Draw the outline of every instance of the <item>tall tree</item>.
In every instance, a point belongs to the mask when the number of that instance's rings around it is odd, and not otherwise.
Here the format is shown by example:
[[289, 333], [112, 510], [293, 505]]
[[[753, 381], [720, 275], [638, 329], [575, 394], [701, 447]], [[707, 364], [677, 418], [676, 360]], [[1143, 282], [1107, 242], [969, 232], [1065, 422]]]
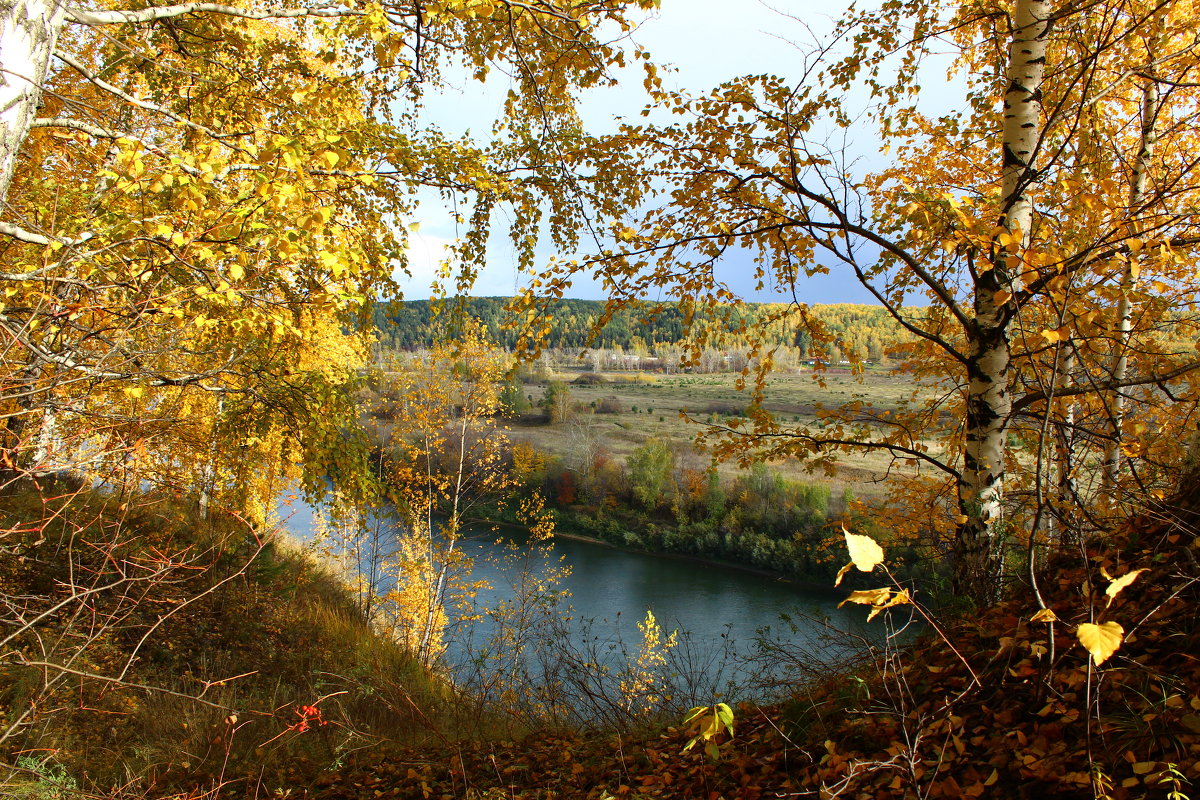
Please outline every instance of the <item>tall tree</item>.
[[[267, 518], [279, 474], [300, 472], [315, 492], [330, 478], [349, 495], [370, 486], [349, 388], [367, 350], [357, 327], [372, 295], [394, 293], [393, 271], [405, 267], [405, 232], [420, 190], [442, 191], [472, 213], [464, 258], [487, 237], [493, 210], [512, 205], [521, 252], [530, 253], [543, 221], [564, 242], [577, 230], [556, 159], [583, 141], [573, 100], [625, 56], [619, 39], [629, 27], [626, 12], [650, 0], [477, 0], [279, 5], [266, 1], [156, 5], [119, 0], [92, 7], [54, 0], [0, 4], [0, 495], [28, 485], [44, 492], [21, 505], [47, 517], [8, 516], [0, 526], [0, 563], [44, 563], [39, 548], [55, 548], [62, 573], [36, 582], [45, 592], [3, 598], [0, 671], [21, 686], [0, 733], [7, 752], [31, 752], [67, 686], [121, 687], [140, 651], [166, 632], [163, 622], [194, 600], [182, 579], [210, 561], [249, 563], [265, 540], [256, 525], [240, 526], [228, 541], [169, 550], [144, 536], [158, 511], [141, 527], [122, 524], [129, 502], [107, 495], [159, 487], [231, 510], [252, 524]], [[421, 99], [461, 68], [482, 78], [492, 68], [509, 74], [512, 90], [497, 125], [485, 141], [449, 138], [428, 123]], [[94, 505], [60, 493], [44, 477], [66, 471], [83, 477], [75, 486], [106, 485]], [[114, 658], [107, 632], [116, 628], [133, 649]], [[431, 654], [438, 615], [431, 613], [419, 646]], [[587, 190], [602, 197], [608, 184], [598, 179]]]
[[[578, 88], [606, 80], [606, 69], [624, 58], [622, 47], [597, 33], [623, 34], [627, 4], [618, 0], [525, 3], [457, 0], [453, 2], [277, 6], [269, 3], [86, 7], [64, 3], [14, 3], [0, 8], [5, 67], [0, 128], [0, 198], [8, 198], [0, 219], [3, 362], [0, 393], [3, 480], [69, 469], [97, 472], [129, 465], [131, 446], [168, 451], [180, 408], [201, 427], [249, 438], [264, 434], [237, 430], [244, 420], [274, 417], [293, 443], [292, 455], [319, 455], [318, 439], [333, 444], [346, 417], [322, 412], [356, 362], [356, 344], [337, 345], [328, 354], [347, 358], [321, 366], [303, 355], [313, 340], [330, 344], [360, 321], [368, 297], [393, 292], [392, 273], [406, 264], [404, 219], [412, 214], [418, 189], [442, 191], [473, 211], [462, 257], [477, 266], [494, 209], [507, 203], [515, 209], [514, 236], [529, 254], [550, 195], [549, 226], [559, 238], [574, 236], [573, 207], [545, 191], [562, 181], [555, 156], [581, 137], [573, 105]], [[444, 73], [464, 69], [482, 77], [495, 68], [511, 74], [514, 84], [493, 139], [482, 142], [443, 136], [424, 119], [422, 97], [441, 86]]]
[[[1011, 532], [1032, 526], [1046, 506], [1044, 449], [1056, 400], [1071, 399], [1078, 436], [1094, 455], [1075, 454], [1074, 464], [1097, 463], [1120, 421], [1112, 393], [1136, 400], [1155, 426], [1124, 426], [1120, 446], [1133, 460], [1128, 486], [1146, 493], [1167, 480], [1195, 404], [1195, 278], [1185, 267], [1200, 236], [1196, 199], [1196, 23], [1182, 4], [1112, 0], [1085, 9], [1048, 0], [1018, 0], [987, 6], [908, 0], [849, 15], [836, 29], [843, 56], [816, 49], [793, 80], [766, 75], [737, 78], [700, 97], [661, 93], [657, 99], [684, 119], [676, 124], [627, 128], [609, 143], [644, 167], [642, 215], [614, 228], [611, 251], [575, 265], [560, 262], [548, 283], [558, 292], [581, 270], [599, 271], [619, 305], [664, 286], [696, 313], [724, 314], [737, 325], [740, 297], [712, 268], [727, 253], [746, 250], [756, 258], [755, 279], [799, 293], [801, 276], [840, 269], [854, 276], [915, 340], [904, 364], [924, 388], [899, 415], [857, 401], [833, 410], [821, 427], [792, 427], [757, 409], [749, 427], [717, 427], [725, 455], [802, 458], [819, 468], [843, 451], [883, 450], [932, 474], [915, 485], [936, 497], [919, 523], [949, 540], [959, 592], [987, 601], [1000, 589]], [[855, 176], [849, 154], [826, 144], [859, 118], [846, 100], [862, 85], [877, 99], [872, 111], [895, 165], [875, 173]], [[921, 114], [919, 80], [928, 57], [952, 46], [955, 82], [963, 97], [936, 116]], [[1172, 97], [1158, 112], [1157, 147], [1147, 151], [1142, 119], [1144, 88], [1151, 83]], [[1066, 341], [1074, 343], [1074, 378], [1060, 381]], [[814, 328], [812, 345], [828, 358], [838, 343]], [[1142, 195], [1125, 190], [1138, 171], [1153, 176]], [[758, 392], [770, 366], [767, 348], [759, 346]], [[1087, 507], [1100, 499], [1082, 485], [1076, 500]], [[1128, 295], [1140, 313], [1124, 313], [1114, 299]], [[1171, 35], [1147, 49], [1163, 19]], [[1137, 282], [1121, 279], [1132, 259]]]

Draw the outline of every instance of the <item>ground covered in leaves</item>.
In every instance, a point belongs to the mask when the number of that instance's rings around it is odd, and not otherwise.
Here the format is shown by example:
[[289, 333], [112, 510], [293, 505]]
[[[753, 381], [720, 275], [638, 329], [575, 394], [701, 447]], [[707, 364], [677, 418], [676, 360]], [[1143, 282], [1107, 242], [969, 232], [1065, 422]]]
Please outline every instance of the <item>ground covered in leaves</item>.
[[[1182, 798], [1200, 793], [1200, 516], [1197, 496], [1185, 495], [1080, 556], [1050, 565], [1037, 588], [1058, 622], [1033, 621], [1041, 608], [1031, 587], [1010, 601], [899, 652], [882, 654], [865, 684], [836, 676], [783, 704], [738, 709], [734, 738], [719, 736], [720, 753], [715, 762], [698, 747], [682, 753], [690, 732], [672, 728], [650, 737], [539, 734], [518, 742], [451, 745], [377, 757], [363, 752], [352, 764], [284, 794], [324, 800], [362, 800], [377, 798], [718, 798], [845, 797], [850, 798], [1029, 797]], [[1078, 624], [1118, 623], [1125, 634], [1119, 649], [1098, 667], [1077, 639]], [[1115, 580], [1139, 568], [1146, 570], [1113, 597], [1105, 593]]]

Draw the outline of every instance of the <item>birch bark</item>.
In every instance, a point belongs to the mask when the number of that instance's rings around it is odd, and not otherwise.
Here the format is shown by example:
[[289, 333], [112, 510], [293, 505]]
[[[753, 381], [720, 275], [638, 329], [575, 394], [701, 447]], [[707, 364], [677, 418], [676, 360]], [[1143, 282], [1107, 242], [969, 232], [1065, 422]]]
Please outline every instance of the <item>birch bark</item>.
[[[1136, 234], [1142, 205], [1145, 201], [1149, 171], [1157, 139], [1156, 122], [1159, 114], [1161, 101], [1157, 82], [1151, 65], [1143, 92], [1141, 114], [1140, 146], [1130, 177], [1129, 212], [1132, 218], [1130, 232]], [[1132, 329], [1133, 311], [1132, 295], [1137, 290], [1141, 252], [1131, 252], [1122, 275], [1120, 295], [1117, 306], [1117, 339], [1112, 371], [1112, 382], [1118, 386], [1126, 379], [1128, 372], [1128, 352]], [[1101, 492], [1109, 496], [1116, 485], [1121, 463], [1122, 430], [1128, 401], [1123, 389], [1113, 390], [1109, 403], [1111, 437], [1105, 447], [1101, 480]]]
[[963, 468], [958, 493], [961, 520], [957, 533], [956, 590], [985, 603], [998, 592], [1001, 566], [998, 532], [1001, 526], [1007, 432], [1012, 404], [1009, 388], [1010, 345], [1008, 331], [1012, 316], [1007, 297], [1012, 295], [1013, 277], [1020, 272], [1021, 252], [1029, 240], [1034, 210], [1028, 189], [1036, 176], [1035, 161], [1042, 131], [1042, 85], [1050, 27], [1050, 13], [1048, 0], [1017, 0], [1014, 17], [1015, 27], [1009, 50], [1002, 139], [1002, 181], [1000, 227], [1004, 232], [994, 243], [991, 268], [980, 270], [974, 280], [974, 317], [968, 329], [969, 346], [967, 364], [966, 439]]
[[57, 0], [0, 0], [0, 204], [6, 199], [20, 149], [29, 131], [41, 99], [42, 89], [65, 16], [65, 5]]

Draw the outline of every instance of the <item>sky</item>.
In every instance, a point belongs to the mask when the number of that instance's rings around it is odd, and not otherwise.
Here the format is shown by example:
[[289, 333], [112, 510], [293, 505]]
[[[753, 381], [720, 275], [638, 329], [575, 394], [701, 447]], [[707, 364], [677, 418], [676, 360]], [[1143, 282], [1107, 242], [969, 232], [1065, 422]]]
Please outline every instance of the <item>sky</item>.
[[[677, 71], [663, 76], [667, 87], [700, 93], [738, 75], [766, 73], [789, 74], [802, 59], [796, 46], [828, 33], [847, 4], [846, 0], [781, 0], [772, 6], [758, 0], [662, 0], [661, 11], [644, 21], [632, 39], [647, 49], [656, 63], [674, 65]], [[409, 260], [412, 277], [399, 276], [406, 300], [428, 297], [437, 267], [457, 233], [452, 214], [433, 194], [423, 199], [416, 219], [420, 229], [410, 236]], [[458, 87], [429, 100], [428, 112], [446, 132], [486, 131], [501, 105], [508, 85], [495, 80], [484, 86], [464, 78]], [[642, 74], [639, 66], [621, 86], [591, 91], [584, 97], [581, 115], [592, 132], [611, 131], [622, 117], [638, 118], [646, 98], [641, 91]], [[478, 296], [508, 296], [528, 278], [517, 273], [512, 248], [501, 234], [492, 236], [487, 263], [472, 292]], [[800, 299], [811, 303], [875, 302], [857, 282], [834, 269], [832, 274], [804, 280]], [[762, 301], [791, 299], [768, 290], [756, 292], [751, 285], [752, 259], [744, 253], [725, 258], [717, 273], [748, 299]], [[577, 281], [569, 296], [591, 299], [604, 298], [598, 283], [585, 278]], [[872, 138], [863, 143], [869, 153], [878, 150]], [[544, 261], [554, 254], [549, 248], [538, 251]]]

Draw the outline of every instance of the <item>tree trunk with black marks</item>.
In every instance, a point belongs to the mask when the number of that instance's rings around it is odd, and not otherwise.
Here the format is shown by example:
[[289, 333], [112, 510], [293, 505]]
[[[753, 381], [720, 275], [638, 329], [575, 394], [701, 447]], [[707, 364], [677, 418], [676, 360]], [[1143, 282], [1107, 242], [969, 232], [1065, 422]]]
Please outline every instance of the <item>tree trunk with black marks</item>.
[[[1141, 113], [1140, 146], [1130, 177], [1129, 209], [1131, 215], [1130, 232], [1136, 234], [1139, 227], [1140, 208], [1144, 203], [1153, 153], [1157, 142], [1156, 122], [1160, 111], [1160, 94], [1152, 65], [1143, 90]], [[1112, 368], [1112, 382], [1119, 385], [1128, 376], [1128, 352], [1133, 324], [1133, 293], [1137, 290], [1141, 252], [1139, 247], [1129, 254], [1123, 273], [1116, 313], [1117, 321], [1117, 338]], [[1123, 389], [1119, 388], [1112, 391], [1109, 403], [1111, 437], [1105, 447], [1101, 479], [1101, 492], [1112, 496], [1120, 469], [1124, 419], [1126, 412], [1127, 399]]]
[[65, 16], [65, 5], [57, 0], [0, 0], [0, 203], [6, 198], [16, 165], [18, 153], [27, 136], [41, 99], [42, 89]]
[[994, 240], [990, 268], [980, 268], [974, 284], [974, 318], [967, 331], [968, 341], [965, 452], [958, 492], [960, 519], [956, 543], [955, 588], [958, 593], [985, 605], [997, 597], [1003, 570], [1001, 539], [1007, 434], [1012, 404], [1009, 383], [1010, 352], [1009, 332], [1013, 279], [1020, 271], [1021, 252], [1029, 240], [1033, 216], [1029, 189], [1036, 176], [1036, 153], [1042, 129], [1041, 90], [1050, 26], [1049, 3], [1045, 0], [1017, 0], [1014, 16], [1015, 26], [1008, 54], [1008, 84], [1004, 99], [1002, 187], [999, 229], [1005, 232]]

